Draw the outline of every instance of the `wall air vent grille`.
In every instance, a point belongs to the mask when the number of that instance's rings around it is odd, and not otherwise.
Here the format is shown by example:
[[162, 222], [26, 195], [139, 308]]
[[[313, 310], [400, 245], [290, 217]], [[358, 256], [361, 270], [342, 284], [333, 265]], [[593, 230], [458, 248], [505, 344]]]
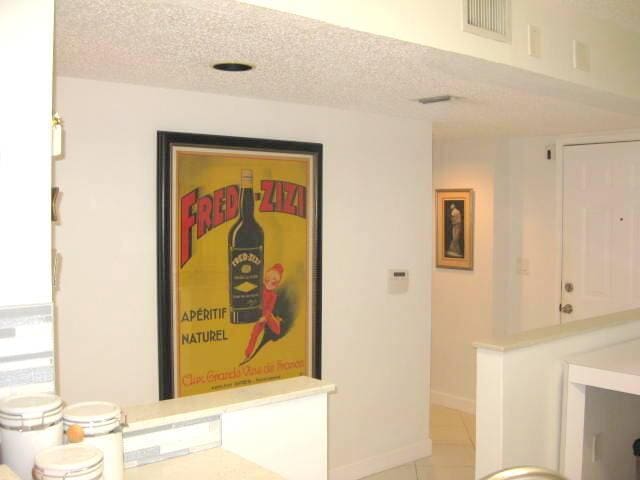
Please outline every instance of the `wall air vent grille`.
[[511, 42], [511, 0], [463, 0], [463, 12], [464, 20], [463, 27], [464, 31], [488, 38], [505, 42]]

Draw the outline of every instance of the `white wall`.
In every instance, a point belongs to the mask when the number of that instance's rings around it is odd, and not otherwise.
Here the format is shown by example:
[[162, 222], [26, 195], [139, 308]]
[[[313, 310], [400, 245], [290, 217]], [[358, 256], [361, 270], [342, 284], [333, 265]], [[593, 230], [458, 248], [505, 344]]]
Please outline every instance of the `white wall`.
[[2, 74], [0, 78], [0, 218], [3, 226], [0, 238], [0, 306], [51, 303], [51, 215], [50, 211], [51, 179], [51, 116], [53, 37], [53, 0], [0, 0], [0, 51], [2, 55]]
[[[337, 384], [338, 392], [330, 401], [330, 464], [334, 478], [355, 478], [429, 453], [428, 434], [431, 240], [431, 126], [422, 122], [315, 107], [66, 78], [57, 81], [56, 106], [66, 121], [66, 159], [56, 164], [56, 182], [64, 193], [60, 226], [55, 229], [55, 245], [63, 254], [60, 291], [57, 295], [61, 392], [67, 401], [99, 397], [125, 404], [149, 402], [157, 399], [156, 272], [156, 129], [319, 142], [324, 144], [323, 307], [323, 377]], [[402, 268], [410, 270], [411, 285], [408, 294], [390, 296], [386, 293], [387, 269]]]
[[[541, 137], [509, 140], [508, 171], [509, 204], [510, 210], [508, 225], [500, 221], [496, 222], [496, 235], [509, 238], [509, 263], [503, 277], [507, 284], [507, 295], [499, 300], [506, 303], [504, 334], [512, 334], [559, 323], [558, 302], [559, 288], [558, 267], [561, 256], [561, 241], [559, 234], [562, 216], [558, 185], [557, 155], [551, 160], [546, 159], [546, 147], [554, 144], [555, 139]], [[520, 270], [525, 264], [526, 271]]]
[[[556, 277], [559, 250], [557, 241], [556, 160], [546, 160], [546, 145], [554, 143], [551, 138], [514, 138], [508, 139], [437, 142], [434, 146], [433, 175], [434, 188], [473, 188], [475, 192], [475, 263], [473, 271], [435, 269], [433, 274], [432, 329], [432, 390], [434, 402], [473, 412], [475, 393], [475, 354], [472, 341], [496, 335], [510, 334], [558, 323]], [[519, 259], [528, 263], [528, 273], [519, 272]]]
[[[640, 34], [608, 21], [596, 19], [585, 9], [577, 9], [565, 0], [513, 0], [513, 43], [505, 43], [476, 36], [462, 31], [462, 0], [351, 0], [347, 2], [340, 0], [319, 0], [302, 2], [297, 0], [243, 0], [247, 3], [264, 6], [305, 16], [345, 27], [468, 55], [528, 70], [552, 77], [623, 95], [640, 98], [640, 65], [637, 61], [637, 46], [640, 42]], [[572, 43], [574, 39], [589, 44], [591, 52], [591, 72], [572, 69]], [[528, 56], [528, 24], [540, 28], [542, 56], [538, 58]]]
[[328, 416], [328, 399], [325, 393], [223, 413], [221, 420], [223, 432], [221, 447], [286, 479], [311, 480], [327, 480]]
[[493, 294], [494, 282], [493, 276], [494, 178], [502, 159], [506, 154], [506, 148], [497, 141], [460, 141], [434, 145], [433, 178], [433, 189], [456, 188], [472, 188], [474, 192], [475, 220], [474, 233], [474, 271], [455, 270], [438, 268], [433, 270], [432, 311], [432, 389], [435, 401], [469, 411], [473, 410], [472, 401], [475, 395], [475, 352], [471, 342], [481, 337], [491, 336], [494, 330]]

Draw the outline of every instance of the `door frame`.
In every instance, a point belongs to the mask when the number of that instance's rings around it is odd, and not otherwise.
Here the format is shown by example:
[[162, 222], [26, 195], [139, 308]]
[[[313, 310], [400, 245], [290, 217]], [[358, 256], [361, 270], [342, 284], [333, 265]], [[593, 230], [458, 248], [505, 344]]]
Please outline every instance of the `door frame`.
[[[576, 135], [559, 136], [554, 143], [547, 146], [555, 148], [556, 170], [555, 174], [556, 186], [556, 217], [555, 221], [556, 237], [556, 244], [558, 248], [559, 254], [556, 258], [555, 273], [556, 285], [557, 285], [555, 301], [559, 307], [562, 303], [562, 278], [563, 256], [563, 206], [564, 194], [563, 190], [564, 180], [564, 147], [581, 145], [615, 143], [632, 142], [636, 142], [640, 141], [640, 129], [633, 129], [614, 132], [610, 132]], [[557, 314], [558, 324], [562, 324], [562, 315], [558, 307]]]

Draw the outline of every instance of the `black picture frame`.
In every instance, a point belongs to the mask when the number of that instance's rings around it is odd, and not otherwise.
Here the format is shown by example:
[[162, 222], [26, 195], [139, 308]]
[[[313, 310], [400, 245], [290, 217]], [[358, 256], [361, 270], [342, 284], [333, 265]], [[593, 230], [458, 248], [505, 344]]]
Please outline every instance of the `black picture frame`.
[[172, 257], [173, 247], [172, 203], [174, 196], [173, 188], [172, 149], [176, 146], [208, 147], [235, 150], [292, 154], [305, 154], [313, 156], [314, 160], [312, 169], [313, 197], [312, 211], [314, 226], [312, 242], [313, 248], [310, 269], [310, 276], [312, 284], [311, 295], [311, 357], [310, 374], [316, 378], [321, 378], [322, 310], [322, 171], [323, 145], [317, 143], [179, 132], [167, 131], [157, 131], [157, 294], [158, 362], [159, 396], [160, 400], [174, 398], [175, 384], [173, 331], [176, 320], [173, 307], [173, 290]]

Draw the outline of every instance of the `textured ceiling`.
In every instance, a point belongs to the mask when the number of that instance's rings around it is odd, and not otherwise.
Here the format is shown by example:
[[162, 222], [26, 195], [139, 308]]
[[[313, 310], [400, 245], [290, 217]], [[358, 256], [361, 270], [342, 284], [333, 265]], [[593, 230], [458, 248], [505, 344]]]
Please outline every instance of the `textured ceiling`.
[[633, 31], [640, 32], [640, 0], [567, 0], [571, 5], [587, 11], [592, 15], [603, 20], [612, 21], [625, 28]]
[[[640, 127], [640, 101], [622, 98], [473, 58], [337, 27], [313, 20], [228, 0], [56, 0], [56, 71], [57, 75], [158, 86], [343, 108], [433, 120], [436, 135], [443, 138], [479, 136], [538, 135], [598, 131]], [[213, 63], [230, 60], [244, 61], [257, 65], [252, 72], [232, 74], [214, 71], [209, 66]], [[449, 94], [460, 98], [451, 103], [425, 106], [415, 102], [418, 97]]]

